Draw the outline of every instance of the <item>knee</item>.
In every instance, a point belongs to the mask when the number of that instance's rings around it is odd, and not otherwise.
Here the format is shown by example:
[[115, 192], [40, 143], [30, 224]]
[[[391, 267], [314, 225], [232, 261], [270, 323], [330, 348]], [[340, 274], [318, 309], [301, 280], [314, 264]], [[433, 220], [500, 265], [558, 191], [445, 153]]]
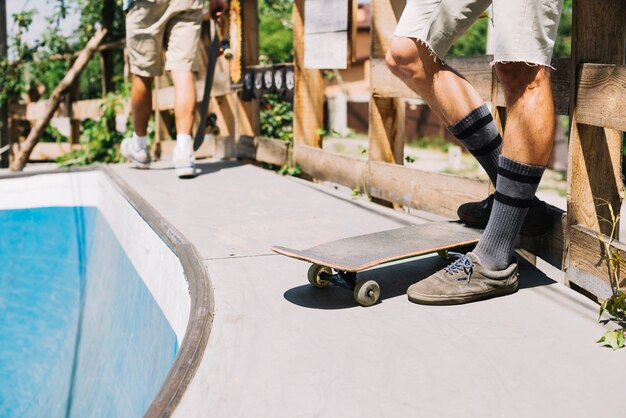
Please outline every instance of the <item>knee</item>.
[[424, 55], [431, 59], [429, 50], [417, 41], [410, 38], [402, 38], [394, 37], [391, 42], [390, 47], [386, 54], [385, 60], [388, 68], [397, 76], [404, 79], [410, 79], [418, 83], [427, 81], [427, 64], [424, 59]]
[[516, 63], [496, 63], [496, 72], [499, 80], [503, 88], [507, 103], [513, 102], [527, 92], [550, 83], [550, 73], [545, 67], [537, 65], [529, 65], [525, 63], [514, 62]]

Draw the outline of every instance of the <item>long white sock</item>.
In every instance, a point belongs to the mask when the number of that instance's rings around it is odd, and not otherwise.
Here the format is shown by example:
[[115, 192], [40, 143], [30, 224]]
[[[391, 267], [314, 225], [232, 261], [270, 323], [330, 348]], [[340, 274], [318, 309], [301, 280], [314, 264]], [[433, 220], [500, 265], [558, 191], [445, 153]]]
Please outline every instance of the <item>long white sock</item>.
[[193, 149], [192, 137], [188, 134], [177, 134], [176, 141], [177, 142], [176, 147], [182, 152], [191, 154]]

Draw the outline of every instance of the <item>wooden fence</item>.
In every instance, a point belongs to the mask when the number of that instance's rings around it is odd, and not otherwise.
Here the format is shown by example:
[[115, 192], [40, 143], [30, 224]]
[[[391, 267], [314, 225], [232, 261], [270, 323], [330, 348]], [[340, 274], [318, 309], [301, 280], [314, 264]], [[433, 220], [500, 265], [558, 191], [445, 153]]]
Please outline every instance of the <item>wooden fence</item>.
[[[567, 283], [599, 298], [610, 296], [609, 271], [602, 241], [607, 239], [609, 225], [601, 219], [609, 217], [607, 207], [598, 205], [599, 199], [605, 199], [618, 213], [622, 203], [623, 189], [621, 164], [622, 148], [622, 131], [626, 130], [626, 69], [624, 59], [626, 3], [621, 0], [574, 0], [572, 58], [552, 63], [557, 68], [552, 77], [556, 112], [571, 117], [567, 204], [567, 213], [550, 207], [551, 231], [539, 238], [521, 238], [520, 246], [565, 271]], [[294, 159], [313, 177], [359, 188], [375, 198], [452, 217], [460, 203], [485, 198], [491, 190], [488, 183], [449, 175], [432, 173], [402, 166], [405, 137], [403, 130], [405, 99], [418, 97], [387, 69], [384, 60], [391, 36], [405, 4], [405, 0], [371, 0], [371, 25], [370, 76], [369, 149], [367, 162], [323, 151], [317, 130], [321, 125], [323, 114], [322, 78], [319, 71], [303, 68], [304, 0], [296, 0], [294, 13], [294, 44], [296, 51], [295, 140]], [[505, 125], [504, 97], [490, 64], [491, 56], [458, 58], [446, 61], [475, 85], [484, 99], [496, 104], [494, 115], [501, 128]], [[626, 256], [624, 244], [615, 240], [610, 247]]]

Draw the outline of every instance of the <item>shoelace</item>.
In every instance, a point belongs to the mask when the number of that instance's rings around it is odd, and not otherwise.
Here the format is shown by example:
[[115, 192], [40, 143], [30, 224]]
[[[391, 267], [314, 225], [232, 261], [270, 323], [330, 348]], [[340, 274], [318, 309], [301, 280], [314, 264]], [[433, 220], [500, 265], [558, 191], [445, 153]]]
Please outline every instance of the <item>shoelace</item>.
[[[471, 276], [473, 272], [473, 263], [471, 259], [465, 255], [460, 253], [453, 252], [449, 252], [449, 256], [455, 257], [457, 259], [449, 265], [443, 268], [447, 273], [451, 275], [463, 271], [467, 274], [467, 282], [469, 283]], [[461, 278], [457, 280], [462, 280]]]

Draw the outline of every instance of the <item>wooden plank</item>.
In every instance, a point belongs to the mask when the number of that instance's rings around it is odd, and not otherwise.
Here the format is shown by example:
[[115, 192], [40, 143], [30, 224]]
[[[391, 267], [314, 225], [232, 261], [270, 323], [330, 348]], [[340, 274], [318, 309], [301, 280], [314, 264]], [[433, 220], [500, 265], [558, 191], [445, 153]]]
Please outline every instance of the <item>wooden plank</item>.
[[[612, 295], [609, 268], [606, 257], [607, 256], [603, 242], [607, 242], [608, 237], [593, 230], [580, 225], [571, 227], [571, 237], [569, 247], [569, 259], [568, 278], [570, 282], [575, 284], [601, 299], [605, 299]], [[626, 244], [619, 241], [612, 241], [611, 250], [619, 253], [621, 258], [620, 271], [626, 271]], [[626, 278], [622, 278], [618, 285], [622, 289], [626, 289]]]
[[241, 136], [237, 144], [237, 158], [248, 159], [277, 166], [282, 166], [287, 160], [288, 148], [288, 144], [284, 141], [276, 139], [263, 137], [257, 137]]
[[305, 0], [304, 5], [304, 66], [308, 69], [347, 69], [349, 61], [348, 33], [349, 27], [349, 0]]
[[584, 64], [581, 69], [577, 92], [576, 111], [576, 122], [617, 130], [626, 131], [626, 66], [622, 65], [600, 64]]
[[355, 189], [363, 190], [364, 180], [364, 169], [366, 162], [341, 155], [329, 153], [315, 147], [299, 144], [295, 144], [293, 152], [293, 158], [295, 162], [299, 164], [304, 172], [316, 179], [323, 181], [330, 181]]
[[486, 181], [469, 179], [452, 175], [435, 173], [383, 162], [371, 161], [367, 162], [301, 145], [295, 145], [294, 158], [306, 173], [317, 179], [334, 182], [354, 189], [358, 189], [367, 195], [406, 206], [424, 210], [452, 218], [456, 218], [456, 209], [462, 203], [484, 199], [489, 194], [489, 187]]
[[304, 4], [305, 0], [295, 0], [293, 10], [294, 61], [295, 78], [294, 97], [294, 142], [321, 148], [321, 138], [317, 130], [323, 127], [323, 101], [324, 83], [320, 69], [306, 69], [304, 62]]
[[383, 162], [370, 161], [367, 165], [363, 176], [365, 185], [364, 189], [369, 195], [404, 206], [423, 210], [457, 220], [456, 210], [461, 204], [471, 201], [478, 201], [487, 197], [489, 192], [489, 186], [487, 181], [470, 179], [452, 175], [430, 172]]

